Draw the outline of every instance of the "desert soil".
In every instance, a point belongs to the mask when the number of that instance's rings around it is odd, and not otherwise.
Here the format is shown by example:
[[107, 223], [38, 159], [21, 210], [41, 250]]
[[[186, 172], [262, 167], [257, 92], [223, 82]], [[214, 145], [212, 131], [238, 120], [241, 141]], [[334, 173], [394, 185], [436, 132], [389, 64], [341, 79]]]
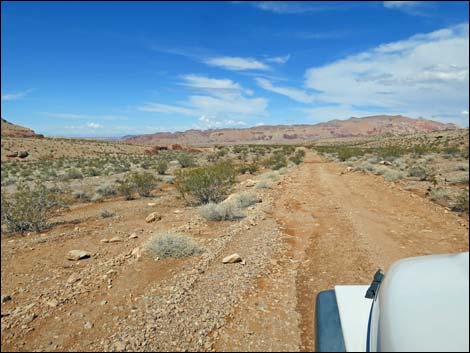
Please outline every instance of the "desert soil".
[[[62, 351], [143, 350], [266, 351], [308, 351], [314, 349], [314, 314], [316, 293], [339, 284], [368, 284], [377, 268], [387, 270], [391, 263], [404, 257], [469, 251], [468, 220], [405, 189], [404, 184], [385, 182], [381, 177], [357, 172], [343, 173], [344, 166], [328, 162], [310, 151], [304, 162], [287, 173], [270, 188], [256, 191], [262, 201], [247, 210], [247, 217], [237, 222], [207, 222], [198, 215], [197, 209], [185, 206], [171, 186], [163, 186], [163, 191], [153, 198], [130, 201], [114, 200], [101, 204], [86, 204], [77, 206], [57, 218], [60, 224], [44, 234], [2, 237], [2, 297], [8, 293], [12, 298], [1, 305], [2, 351]], [[201, 256], [176, 260], [154, 260], [145, 255], [139, 258], [132, 254], [133, 249], [140, 248], [154, 231], [177, 231], [194, 236], [206, 249]], [[92, 253], [91, 258], [74, 262], [66, 259], [67, 251], [80, 248]], [[222, 264], [222, 258], [233, 253], [239, 253], [246, 263]], [[147, 223], [143, 220], [151, 211], [156, 211], [163, 217], [159, 222]], [[102, 219], [98, 214], [104, 208], [116, 213], [115, 217]], [[103, 243], [100, 239], [120, 236], [121, 242]], [[241, 183], [237, 191], [252, 190], [249, 183]], [[127, 238], [134, 232], [138, 238]]]

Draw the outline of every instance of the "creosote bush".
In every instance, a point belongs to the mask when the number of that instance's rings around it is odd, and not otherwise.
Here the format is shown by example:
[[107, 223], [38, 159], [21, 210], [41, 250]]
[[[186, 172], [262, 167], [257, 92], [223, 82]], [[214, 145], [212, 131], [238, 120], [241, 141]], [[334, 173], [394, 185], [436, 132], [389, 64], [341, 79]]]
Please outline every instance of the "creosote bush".
[[1, 221], [8, 232], [19, 232], [32, 231], [39, 232], [47, 228], [50, 215], [53, 210], [60, 206], [60, 202], [56, 191], [46, 188], [44, 184], [38, 182], [32, 189], [28, 184], [20, 183], [15, 193], [9, 196], [2, 191], [1, 198]]
[[172, 233], [155, 233], [148, 241], [145, 245], [145, 251], [156, 257], [162, 258], [178, 258], [192, 256], [200, 254], [203, 250], [197, 242], [191, 238], [182, 234]]
[[165, 174], [168, 168], [168, 163], [167, 161], [162, 159], [163, 160], [159, 160], [157, 164], [156, 169], [158, 173], [158, 174], [163, 175]]
[[156, 186], [156, 179], [152, 173], [148, 172], [131, 172], [124, 177], [123, 179], [117, 183], [119, 184], [117, 188], [120, 193], [125, 196], [128, 201], [134, 198], [134, 194], [137, 193], [142, 197], [146, 197], [150, 196], [151, 192]]
[[228, 195], [233, 184], [235, 183], [236, 171], [230, 162], [220, 162], [214, 165], [185, 170], [180, 170], [176, 173], [175, 184], [177, 189], [185, 200], [189, 203], [198, 204], [205, 204], [211, 202], [220, 202]]

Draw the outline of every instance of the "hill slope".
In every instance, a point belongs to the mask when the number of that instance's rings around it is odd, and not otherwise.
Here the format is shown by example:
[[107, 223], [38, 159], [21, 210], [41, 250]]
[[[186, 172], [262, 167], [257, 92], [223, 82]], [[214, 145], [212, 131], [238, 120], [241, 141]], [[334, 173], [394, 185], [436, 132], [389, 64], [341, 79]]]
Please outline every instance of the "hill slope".
[[314, 125], [291, 125], [263, 126], [241, 129], [232, 128], [209, 130], [189, 130], [184, 132], [166, 133], [159, 133], [129, 137], [124, 140], [132, 143], [161, 144], [178, 144], [193, 145], [267, 143], [297, 143], [334, 137], [374, 136], [388, 134], [394, 135], [418, 133], [438, 131], [458, 128], [452, 124], [446, 124], [421, 118], [414, 119], [398, 115], [394, 116], [381, 115], [358, 118], [353, 117], [346, 120], [334, 120]]
[[11, 123], [2, 118], [1, 119], [1, 136], [4, 137], [31, 137], [42, 138], [43, 136], [44, 135], [37, 134], [32, 130], [28, 128]]

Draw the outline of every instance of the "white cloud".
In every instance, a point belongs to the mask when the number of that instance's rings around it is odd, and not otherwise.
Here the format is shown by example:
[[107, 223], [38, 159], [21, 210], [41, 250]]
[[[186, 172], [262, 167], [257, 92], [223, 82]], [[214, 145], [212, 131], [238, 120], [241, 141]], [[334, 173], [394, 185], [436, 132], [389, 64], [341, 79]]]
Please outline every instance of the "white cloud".
[[22, 98], [29, 94], [29, 93], [33, 91], [32, 89], [27, 89], [27, 90], [20, 92], [16, 93], [2, 94], [1, 96], [1, 100], [4, 101], [8, 101], [17, 100]]
[[414, 8], [418, 6], [419, 6], [420, 1], [384, 1], [383, 3], [384, 7], [391, 9], [405, 9]]
[[278, 14], [295, 14], [310, 13], [334, 10], [342, 9], [346, 8], [350, 6], [350, 4], [343, 3], [337, 2], [326, 3], [301, 1], [254, 1], [252, 2], [246, 2], [251, 5], [261, 10], [272, 12]]
[[288, 54], [288, 55], [276, 57], [267, 58], [266, 60], [267, 62], [271, 62], [275, 63], [282, 64], [286, 63], [290, 58], [290, 54]]
[[225, 127], [241, 127], [246, 126], [245, 122], [240, 120], [238, 121], [233, 120], [229, 119], [223, 119], [221, 120], [214, 117], [211, 117], [204, 115], [198, 119], [199, 124], [196, 125], [197, 128], [202, 129], [224, 128]]
[[183, 85], [214, 94], [219, 94], [240, 93], [242, 90], [241, 86], [237, 83], [229, 79], [215, 79], [198, 75], [191, 74], [183, 76], [184, 81]]
[[412, 116], [421, 116], [450, 121], [449, 114], [455, 117], [453, 122], [462, 124], [459, 107], [468, 106], [469, 84], [469, 46], [468, 23], [425, 34], [416, 35], [406, 40], [384, 44], [372, 49], [334, 62], [321, 67], [312, 68], [306, 71], [306, 87], [320, 91], [316, 96], [320, 101], [351, 107], [380, 107], [385, 111], [395, 111]]
[[460, 113], [463, 115], [469, 115], [469, 114], [468, 110], [465, 110]]
[[138, 107], [138, 110], [146, 112], [155, 112], [169, 114], [179, 114], [193, 116], [197, 116], [199, 115], [195, 110], [177, 106], [155, 103], [146, 103], [146, 104], [140, 107]]
[[204, 64], [205, 63], [212, 66], [221, 67], [228, 70], [238, 71], [249, 70], [267, 70], [271, 68], [269, 66], [253, 58], [231, 57], [227, 56], [218, 57], [208, 58], [204, 60]]
[[315, 97], [302, 90], [296, 88], [288, 87], [277, 87], [272, 84], [269, 80], [262, 78], [257, 77], [256, 80], [257, 84], [262, 88], [266, 90], [274, 92], [279, 94], [284, 95], [296, 101], [303, 103], [312, 103]]
[[57, 113], [45, 112], [41, 112], [42, 115], [54, 118], [67, 119], [88, 119], [89, 117], [90, 116], [80, 114], [66, 113]]
[[152, 112], [174, 115], [183, 115], [195, 117], [203, 117], [198, 121], [206, 126], [229, 126], [242, 125], [244, 118], [249, 118], [259, 116], [265, 116], [267, 113], [267, 100], [264, 98], [246, 97], [253, 95], [253, 91], [248, 89], [246, 90], [238, 83], [228, 79], [216, 79], [192, 74], [183, 76], [183, 85], [191, 88], [197, 90], [199, 94], [190, 95], [187, 99], [178, 105], [170, 105], [153, 102], [144, 104], [137, 109], [141, 111]]
[[85, 125], [89, 128], [96, 129], [103, 128], [103, 125], [101, 125], [97, 123], [93, 122], [90, 122]]

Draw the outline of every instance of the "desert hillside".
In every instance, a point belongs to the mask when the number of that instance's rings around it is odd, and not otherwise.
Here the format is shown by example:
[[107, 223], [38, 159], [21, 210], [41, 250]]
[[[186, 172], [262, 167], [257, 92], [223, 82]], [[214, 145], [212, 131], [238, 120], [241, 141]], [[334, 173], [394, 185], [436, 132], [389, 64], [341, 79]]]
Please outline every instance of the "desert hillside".
[[4, 137], [37, 137], [42, 139], [43, 135], [37, 134], [32, 130], [28, 128], [11, 123], [2, 118], [1, 119], [1, 136]]
[[166, 133], [159, 133], [129, 137], [124, 140], [132, 143], [161, 144], [177, 144], [194, 145], [229, 144], [267, 144], [298, 143], [329, 138], [366, 136], [395, 135], [433, 132], [458, 128], [452, 124], [446, 124], [421, 118], [414, 119], [399, 115], [394, 116], [381, 115], [360, 118], [352, 117], [346, 120], [334, 120], [313, 125], [291, 125], [261, 126], [243, 129], [230, 128], [205, 130], [189, 130], [184, 132]]

